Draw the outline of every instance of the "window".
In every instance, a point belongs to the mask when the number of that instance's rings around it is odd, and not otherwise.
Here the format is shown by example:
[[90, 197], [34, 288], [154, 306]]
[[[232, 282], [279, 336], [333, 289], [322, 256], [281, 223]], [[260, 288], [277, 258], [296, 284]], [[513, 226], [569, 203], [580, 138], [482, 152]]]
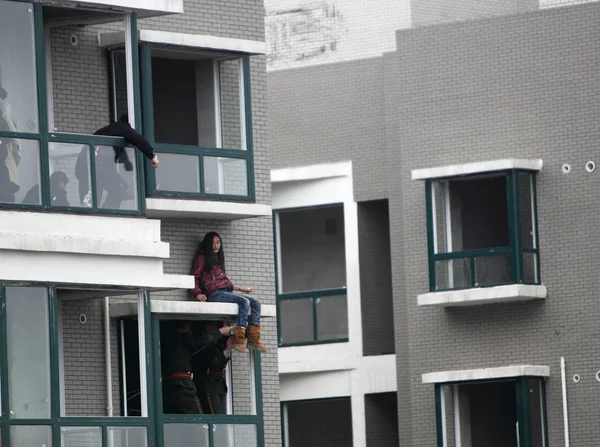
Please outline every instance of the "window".
[[527, 171], [512, 170], [504, 172], [426, 181], [429, 258], [430, 291], [436, 291], [514, 284], [540, 284], [539, 257], [537, 231], [535, 174]]
[[317, 207], [279, 211], [275, 216], [276, 226], [278, 273], [278, 282], [279, 342], [280, 346], [343, 341], [348, 341], [348, 317], [346, 283], [345, 237], [343, 205]]
[[489, 447], [547, 447], [547, 436], [544, 383], [543, 379], [535, 377], [521, 377], [516, 379], [507, 380], [436, 385], [436, 399], [438, 434], [438, 447], [452, 447], [462, 445], [485, 445]]
[[[252, 198], [252, 144], [249, 72], [249, 59], [235, 54], [224, 54], [191, 49], [184, 50], [166, 46], [144, 46], [142, 48], [142, 81], [151, 88], [144, 88], [145, 128], [161, 160], [161, 169], [148, 171], [148, 192], [154, 196], [186, 196]], [[115, 73], [114, 80], [122, 79], [122, 74]], [[117, 92], [115, 103], [122, 103]], [[116, 82], [114, 92], [122, 90]]]
[[58, 7], [24, 2], [0, 1], [0, 205], [19, 208], [60, 209], [136, 213], [140, 212], [139, 175], [138, 168], [140, 157], [132, 148], [126, 149], [134, 169], [126, 171], [123, 164], [114, 164], [115, 148], [122, 148], [126, 144], [124, 139], [91, 135], [109, 123], [111, 116], [108, 95], [108, 77], [106, 59], [98, 47], [97, 34], [99, 29], [90, 23], [110, 23], [124, 31], [127, 15], [87, 9]]

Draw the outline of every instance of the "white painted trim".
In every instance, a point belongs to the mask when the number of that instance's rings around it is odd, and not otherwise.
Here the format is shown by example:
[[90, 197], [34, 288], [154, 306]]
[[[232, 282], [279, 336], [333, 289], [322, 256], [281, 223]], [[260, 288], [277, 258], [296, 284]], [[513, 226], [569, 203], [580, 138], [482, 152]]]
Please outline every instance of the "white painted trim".
[[36, 252], [45, 252], [116, 256], [156, 258], [169, 259], [169, 243], [157, 241], [145, 241], [109, 240], [98, 238], [72, 237], [63, 235], [21, 234], [8, 233], [0, 233], [0, 250], [10, 250]]
[[422, 374], [422, 384], [432, 384], [458, 382], [466, 382], [482, 380], [510, 378], [527, 376], [532, 377], [550, 377], [550, 367], [543, 365], [513, 365], [507, 366], [488, 368], [464, 370], [442, 371]]
[[[238, 305], [231, 303], [217, 303], [193, 301], [158, 300], [152, 299], [150, 305], [152, 313], [158, 314], [208, 316], [236, 316], [238, 313]], [[124, 302], [118, 303], [111, 303], [110, 312], [112, 318], [117, 318], [126, 316], [137, 315], [138, 313], [134, 303]], [[276, 317], [276, 306], [263, 304], [261, 310], [261, 318], [272, 318]]]
[[[67, 5], [71, 5], [80, 6], [85, 5], [103, 7], [108, 7], [122, 11], [131, 10], [154, 14], [179, 14], [184, 12], [183, 0], [62, 0]], [[48, 3], [56, 3], [54, 2], [45, 2]]]
[[215, 123], [215, 146], [218, 148], [222, 148], [222, 120], [221, 103], [220, 68], [220, 62], [214, 59], [213, 64], [213, 72], [214, 94], [214, 101]]
[[321, 179], [339, 177], [348, 177], [352, 175], [352, 162], [350, 161], [336, 163], [312, 165], [290, 168], [284, 168], [271, 170], [271, 182], [275, 183]]
[[[192, 34], [139, 29], [139, 40], [142, 42], [175, 46], [216, 51], [229, 52], [253, 55], [261, 55], [266, 53], [266, 42], [250, 40], [220, 37], [209, 35]], [[123, 44], [125, 40], [125, 36], [123, 32], [108, 32], [106, 33], [99, 33], [98, 37], [100, 46], [106, 47]]]
[[412, 180], [420, 180], [462, 176], [472, 174], [502, 171], [514, 169], [533, 171], [541, 171], [543, 166], [543, 161], [540, 159], [503, 159], [497, 160], [445, 166], [430, 168], [415, 169], [411, 171]]
[[[56, 131], [55, 127], [54, 110], [53, 83], [52, 57], [51, 36], [51, 28], [48, 26], [44, 26], [44, 42], [45, 54], [46, 76], [47, 106], [48, 128], [50, 132]], [[53, 168], [51, 165], [51, 169], [53, 172]]]
[[[138, 319], [138, 344], [140, 372], [140, 383], [141, 415], [143, 417], [148, 417], [149, 412], [148, 407], [147, 381], [146, 358], [146, 345], [145, 341], [147, 336], [151, 336], [151, 328], [145, 328], [144, 308], [145, 292], [141, 290], [138, 294], [137, 303], [134, 304], [134, 315], [137, 315]], [[109, 306], [109, 314], [112, 314], [111, 309], [112, 306]]]
[[442, 386], [439, 391], [440, 393], [440, 410], [441, 414], [442, 436], [442, 447], [448, 447], [447, 436], [447, 428], [446, 407], [445, 390], [446, 386]]
[[459, 306], [467, 306], [485, 304], [525, 301], [540, 299], [545, 299], [547, 296], [547, 288], [543, 285], [512, 284], [502, 286], [466, 289], [449, 291], [432, 292], [419, 295], [417, 299], [419, 306], [440, 306], [444, 307]]
[[284, 403], [282, 403], [283, 409], [283, 418], [282, 422], [284, 447], [288, 447], [290, 446], [289, 439], [289, 421], [288, 408], [288, 404]]
[[120, 362], [121, 360], [121, 396], [123, 404], [123, 413], [126, 417], [128, 414], [128, 391], [127, 384], [126, 351], [124, 333], [124, 321], [122, 318], [119, 323], [120, 327], [120, 331], [118, 334], [118, 340], [120, 345], [121, 353]]
[[282, 280], [283, 282], [282, 273], [282, 265], [281, 258], [282, 260], [281, 243], [281, 235], [280, 220], [280, 216], [279, 212], [274, 212], [275, 234], [275, 258], [277, 277], [277, 282], [276, 286], [277, 288], [276, 293], [278, 294], [282, 292]]
[[177, 217], [206, 218], [220, 220], [233, 220], [267, 216], [271, 216], [272, 212], [271, 206], [262, 204], [244, 203], [216, 201], [169, 199], [152, 198], [154, 199], [146, 199], [146, 209], [148, 217]]

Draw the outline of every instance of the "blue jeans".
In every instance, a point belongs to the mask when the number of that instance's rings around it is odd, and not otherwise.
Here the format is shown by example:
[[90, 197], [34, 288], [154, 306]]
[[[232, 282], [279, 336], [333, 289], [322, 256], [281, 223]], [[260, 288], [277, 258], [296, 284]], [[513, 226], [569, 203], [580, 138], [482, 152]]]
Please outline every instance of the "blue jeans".
[[[209, 302], [233, 303], [238, 304], [238, 312], [237, 325], [247, 328], [248, 324], [255, 326], [260, 326], [261, 305], [260, 301], [255, 298], [249, 296], [241, 295], [222, 289], [220, 289], [213, 292], [208, 299]], [[247, 315], [250, 309], [250, 316]]]

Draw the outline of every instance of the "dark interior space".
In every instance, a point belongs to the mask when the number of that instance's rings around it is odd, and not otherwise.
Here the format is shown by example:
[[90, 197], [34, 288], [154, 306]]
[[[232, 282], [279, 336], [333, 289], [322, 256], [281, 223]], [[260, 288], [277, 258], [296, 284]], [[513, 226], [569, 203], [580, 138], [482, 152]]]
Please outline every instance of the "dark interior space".
[[470, 423], [472, 447], [517, 447], [517, 417], [516, 386], [514, 381], [499, 382], [464, 385], [460, 387], [469, 395], [470, 411]]
[[504, 247], [509, 245], [508, 218], [506, 182], [506, 177], [502, 176], [455, 181], [450, 182], [452, 196], [457, 198], [460, 204], [461, 210], [462, 250], [471, 250], [498, 247]]
[[397, 397], [396, 392], [387, 393], [369, 394], [365, 395], [365, 409], [366, 427], [367, 445], [381, 447], [397, 447], [399, 444]]
[[196, 81], [196, 66], [195, 61], [182, 59], [169, 59], [158, 57], [152, 57], [152, 64], [154, 120], [155, 140], [160, 143], [198, 146], [198, 127]]
[[388, 200], [358, 202], [358, 222], [361, 301], [363, 336], [363, 351], [365, 356], [391, 354], [395, 353], [393, 306], [393, 297], [391, 263], [389, 208]]
[[349, 447], [353, 446], [352, 437], [351, 405], [350, 398], [341, 398], [339, 399], [330, 399], [293, 402], [287, 403], [288, 423], [289, 447], [330, 447], [334, 446]]

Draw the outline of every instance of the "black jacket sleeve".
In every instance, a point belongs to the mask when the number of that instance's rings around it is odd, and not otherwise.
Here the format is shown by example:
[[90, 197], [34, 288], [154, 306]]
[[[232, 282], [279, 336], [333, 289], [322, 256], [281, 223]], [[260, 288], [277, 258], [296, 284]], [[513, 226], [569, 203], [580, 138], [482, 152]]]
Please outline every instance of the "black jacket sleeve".
[[154, 158], [155, 154], [153, 149], [149, 142], [143, 136], [130, 126], [119, 122], [115, 122], [99, 130], [94, 134], [101, 135], [122, 137], [132, 145], [137, 147], [141, 151], [143, 152], [146, 157], [150, 159]]
[[217, 329], [209, 334], [204, 334], [200, 336], [195, 337], [190, 334], [186, 334], [184, 342], [190, 350], [192, 354], [197, 351], [205, 347], [210, 345], [215, 344], [222, 338], [221, 332]]

